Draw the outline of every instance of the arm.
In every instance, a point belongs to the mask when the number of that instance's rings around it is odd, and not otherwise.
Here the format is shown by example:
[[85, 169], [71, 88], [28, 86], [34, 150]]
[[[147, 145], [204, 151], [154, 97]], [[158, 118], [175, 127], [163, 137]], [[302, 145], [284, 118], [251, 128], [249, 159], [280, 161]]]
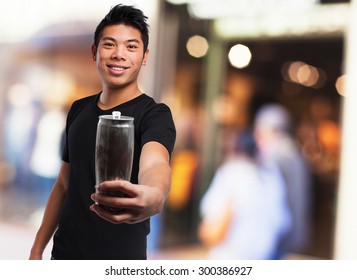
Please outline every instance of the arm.
[[31, 249], [29, 260], [36, 260], [42, 259], [43, 252], [49, 241], [53, 235], [58, 225], [60, 214], [61, 208], [67, 192], [68, 187], [69, 171], [69, 164], [62, 161], [62, 164], [59, 175], [55, 183], [47, 203], [41, 225], [36, 235], [35, 240]]
[[200, 203], [200, 208], [201, 222], [200, 222], [197, 230], [198, 236], [203, 245], [210, 247], [217, 245], [224, 240], [226, 233], [227, 233], [234, 215], [234, 204], [231, 192], [227, 192], [232, 184], [235, 186], [236, 182], [233, 177], [226, 174], [226, 169], [223, 164], [222, 166], [218, 168], [209, 187], [203, 196]]
[[113, 223], [135, 223], [140, 222], [160, 212], [169, 193], [171, 184], [171, 169], [169, 163], [169, 154], [166, 148], [158, 142], [148, 142], [143, 147], [140, 159], [139, 172], [139, 184], [137, 185], [124, 180], [108, 181], [104, 182], [98, 186], [98, 191], [120, 191], [125, 193], [128, 197], [111, 197], [102, 195], [99, 193], [93, 193], [92, 198], [95, 202], [116, 208], [122, 208], [124, 212], [116, 213], [110, 212], [95, 204], [91, 205], [91, 210], [95, 212], [101, 217]]
[[200, 240], [205, 246], [210, 247], [214, 246], [221, 242], [224, 239], [233, 218], [233, 212], [232, 208], [229, 204], [222, 208], [221, 214], [216, 217], [210, 218], [212, 217], [204, 217], [200, 223], [198, 229], [198, 236]]

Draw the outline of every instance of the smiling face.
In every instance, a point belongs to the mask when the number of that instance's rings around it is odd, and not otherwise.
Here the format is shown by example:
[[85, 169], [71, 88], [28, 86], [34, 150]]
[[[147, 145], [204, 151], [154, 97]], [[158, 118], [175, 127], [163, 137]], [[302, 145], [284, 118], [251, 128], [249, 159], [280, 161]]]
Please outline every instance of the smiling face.
[[148, 52], [147, 50], [144, 54], [144, 46], [141, 38], [141, 34], [139, 30], [130, 26], [120, 24], [116, 25], [111, 25], [104, 28], [99, 42], [98, 47], [92, 46], [92, 54], [96, 61], [97, 67], [103, 83], [103, 90], [137, 90], [137, 79], [142, 65], [146, 63]]

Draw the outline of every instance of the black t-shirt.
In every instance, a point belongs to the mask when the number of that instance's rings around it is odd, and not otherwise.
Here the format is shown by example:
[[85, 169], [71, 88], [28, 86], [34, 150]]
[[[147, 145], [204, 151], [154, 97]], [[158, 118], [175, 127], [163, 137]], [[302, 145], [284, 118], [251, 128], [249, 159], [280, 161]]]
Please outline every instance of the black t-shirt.
[[146, 237], [150, 230], [149, 219], [138, 224], [123, 224], [115, 225], [103, 219], [88, 209], [93, 202], [90, 197], [94, 191], [95, 181], [95, 147], [97, 126], [100, 115], [111, 115], [113, 111], [120, 111], [122, 115], [134, 118], [135, 133], [134, 156], [131, 180], [132, 184], [138, 182], [139, 160], [143, 145], [150, 141], [156, 141], [166, 147], [170, 155], [173, 151], [176, 134], [175, 127], [169, 107], [161, 103], [157, 103], [150, 97], [144, 94], [109, 110], [101, 110], [97, 104], [100, 93], [75, 101], [72, 105], [67, 117], [66, 136], [62, 160], [70, 164], [70, 173], [68, 193], [63, 206], [58, 229], [55, 234], [52, 255], [54, 259], [79, 259], [83, 260], [90, 259], [98, 260], [103, 259], [146, 259]]

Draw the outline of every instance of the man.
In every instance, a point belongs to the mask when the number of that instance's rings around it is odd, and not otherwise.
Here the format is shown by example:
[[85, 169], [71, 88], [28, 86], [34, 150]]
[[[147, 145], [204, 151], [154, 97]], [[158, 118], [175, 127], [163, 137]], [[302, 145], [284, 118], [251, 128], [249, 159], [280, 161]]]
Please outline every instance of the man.
[[302, 154], [292, 134], [292, 128], [291, 117], [286, 108], [278, 104], [271, 103], [263, 105], [258, 111], [255, 117], [254, 124], [254, 132], [261, 159], [266, 162], [273, 162], [279, 167], [280, 171], [284, 178], [286, 187], [287, 200], [292, 216], [292, 226], [290, 231], [281, 240], [279, 246], [279, 252], [276, 258], [283, 258], [285, 254], [293, 252], [295, 253], [306, 254], [309, 244], [311, 216], [311, 180], [309, 167]]
[[[43, 219], [31, 250], [30, 259], [41, 259], [44, 250], [54, 233], [52, 255], [52, 259], [146, 259], [146, 238], [149, 233], [149, 218], [161, 211], [170, 189], [171, 181], [171, 172], [169, 161], [174, 145], [176, 133], [170, 109], [166, 105], [157, 103], [151, 98], [140, 91], [137, 80], [142, 65], [146, 63], [148, 55], [148, 31], [147, 18], [142, 11], [131, 6], [115, 5], [98, 25], [94, 35], [94, 43], [92, 47], [92, 54], [102, 80], [102, 91], [98, 94], [81, 99], [73, 103], [67, 118], [66, 139], [60, 172], [47, 203]], [[130, 182], [122, 180], [106, 181], [95, 187], [99, 191], [94, 193], [95, 177], [95, 141], [98, 119], [100, 115], [112, 114], [112, 111], [119, 111], [124, 115], [134, 118], [135, 133], [134, 160]], [[126, 194], [126, 197], [110, 197], [103, 194], [112, 191], [119, 191]], [[107, 211], [108, 207], [124, 209], [120, 213]], [[104, 208], [99, 205], [109, 206]]]

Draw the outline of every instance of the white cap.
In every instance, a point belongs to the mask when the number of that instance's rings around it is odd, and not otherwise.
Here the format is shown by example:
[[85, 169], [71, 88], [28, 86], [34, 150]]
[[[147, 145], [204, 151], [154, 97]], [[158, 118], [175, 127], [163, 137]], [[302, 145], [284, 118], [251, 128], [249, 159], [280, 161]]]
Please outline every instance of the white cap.
[[265, 128], [288, 132], [291, 128], [291, 118], [289, 113], [286, 108], [278, 104], [266, 104], [261, 107], [256, 114], [254, 126], [257, 128]]
[[113, 111], [112, 113], [113, 119], [120, 119], [121, 115], [121, 112], [117, 111]]

